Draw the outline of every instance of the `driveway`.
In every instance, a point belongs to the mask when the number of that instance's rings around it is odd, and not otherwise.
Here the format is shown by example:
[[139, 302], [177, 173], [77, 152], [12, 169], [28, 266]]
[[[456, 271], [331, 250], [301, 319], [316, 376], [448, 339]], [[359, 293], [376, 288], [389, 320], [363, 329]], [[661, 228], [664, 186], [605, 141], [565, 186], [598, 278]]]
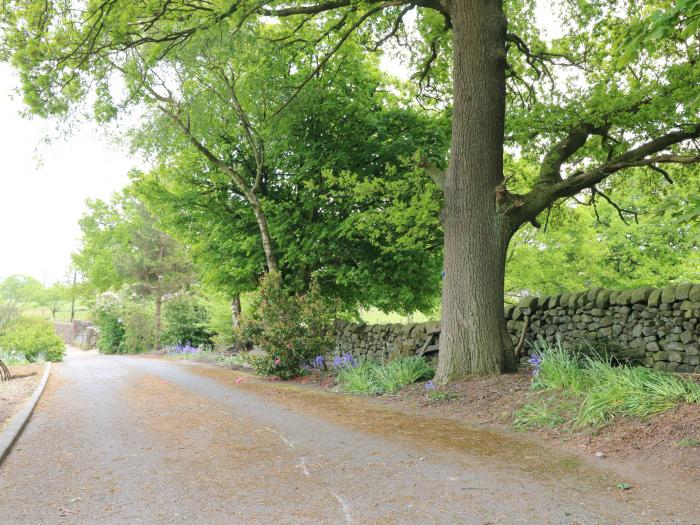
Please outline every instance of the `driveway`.
[[526, 437], [470, 428], [451, 421], [402, 413], [361, 398], [322, 393], [302, 387], [249, 380], [225, 370], [158, 359], [102, 355], [70, 349], [66, 361], [55, 366], [48, 387], [23, 435], [0, 469], [0, 524], [347, 524], [595, 524], [694, 523], [699, 509], [674, 498], [672, 490], [643, 483], [628, 493], [615, 487], [622, 475], [592, 462], [543, 448]]

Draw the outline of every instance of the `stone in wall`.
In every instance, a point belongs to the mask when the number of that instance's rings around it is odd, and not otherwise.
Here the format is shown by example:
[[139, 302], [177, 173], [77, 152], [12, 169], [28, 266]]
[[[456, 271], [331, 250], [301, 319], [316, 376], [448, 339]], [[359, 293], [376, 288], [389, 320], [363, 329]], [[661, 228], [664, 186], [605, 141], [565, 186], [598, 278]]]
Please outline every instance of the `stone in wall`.
[[[517, 305], [507, 305], [504, 309], [507, 329], [515, 344], [526, 326], [526, 342], [541, 339], [551, 342], [560, 341], [576, 344], [587, 342], [596, 345], [602, 345], [639, 355], [646, 366], [668, 371], [700, 373], [700, 284], [685, 283], [661, 288], [641, 287], [633, 290], [617, 291], [598, 288], [580, 292], [569, 292], [552, 296], [522, 298]], [[335, 329], [335, 347], [331, 357], [348, 353], [356, 358], [365, 357], [374, 360], [386, 360], [402, 355], [412, 355], [424, 345], [429, 332], [439, 328], [438, 321], [408, 324], [369, 325], [337, 321]]]

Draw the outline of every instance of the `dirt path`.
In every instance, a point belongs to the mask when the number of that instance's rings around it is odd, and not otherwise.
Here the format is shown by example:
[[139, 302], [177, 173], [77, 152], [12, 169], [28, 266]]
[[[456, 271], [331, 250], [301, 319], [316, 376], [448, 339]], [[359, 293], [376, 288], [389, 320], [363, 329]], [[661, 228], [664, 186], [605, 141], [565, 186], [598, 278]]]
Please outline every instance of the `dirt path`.
[[189, 524], [353, 523], [402, 524], [534, 524], [693, 523], [698, 509], [663, 498], [653, 499], [648, 491], [624, 493], [615, 487], [619, 475], [516, 437], [466, 428], [452, 421], [423, 419], [353, 398], [311, 392], [302, 388], [252, 382], [235, 383], [233, 373], [153, 359], [110, 356], [71, 351], [66, 361], [55, 367], [48, 388], [19, 443], [0, 469], [0, 524], [184, 523]]

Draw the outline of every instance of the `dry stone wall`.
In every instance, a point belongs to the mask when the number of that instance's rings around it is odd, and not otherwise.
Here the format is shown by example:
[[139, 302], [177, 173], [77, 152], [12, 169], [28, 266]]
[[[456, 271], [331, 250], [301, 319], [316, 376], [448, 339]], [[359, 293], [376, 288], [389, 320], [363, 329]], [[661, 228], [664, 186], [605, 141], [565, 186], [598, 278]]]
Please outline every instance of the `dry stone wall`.
[[[614, 291], [598, 288], [583, 292], [541, 297], [525, 297], [516, 305], [506, 306], [504, 311], [509, 333], [516, 344], [525, 328], [526, 342], [541, 338], [553, 342], [559, 339], [568, 343], [588, 342], [626, 351], [635, 351], [647, 366], [666, 371], [700, 373], [700, 285], [687, 283], [658, 289], [647, 287], [624, 291]], [[439, 322], [411, 324], [368, 325], [336, 321], [335, 355], [349, 353], [356, 357], [366, 357], [370, 359], [389, 359], [402, 355], [411, 355], [423, 346], [430, 332], [439, 328]], [[437, 335], [434, 342], [440, 341]]]
[[73, 322], [54, 322], [56, 332], [63, 340], [66, 344], [75, 345], [84, 349], [90, 349], [95, 348], [99, 337], [99, 332], [91, 321], [74, 320]]

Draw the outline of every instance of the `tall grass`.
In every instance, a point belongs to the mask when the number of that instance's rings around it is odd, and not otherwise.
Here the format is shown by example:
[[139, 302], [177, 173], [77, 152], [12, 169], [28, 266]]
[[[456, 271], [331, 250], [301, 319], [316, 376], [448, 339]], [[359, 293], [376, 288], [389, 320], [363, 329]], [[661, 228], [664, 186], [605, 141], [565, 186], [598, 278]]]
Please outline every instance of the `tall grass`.
[[375, 363], [364, 360], [354, 367], [347, 366], [340, 369], [337, 377], [340, 389], [347, 393], [374, 395], [396, 392], [405, 386], [424, 379], [429, 379], [433, 377], [434, 371], [422, 357], [413, 356], [401, 358], [385, 363]]
[[524, 406], [515, 414], [514, 427], [519, 428], [530, 428], [536, 426], [551, 426], [552, 421], [559, 420], [564, 403], [572, 426], [576, 428], [599, 426], [621, 417], [635, 417], [642, 418], [671, 409], [681, 403], [700, 403], [700, 384], [675, 375], [646, 368], [620, 365], [606, 356], [601, 356], [590, 348], [583, 353], [569, 348], [559, 342], [554, 346], [540, 341], [534, 348], [540, 360], [533, 379], [533, 388], [551, 391], [561, 395], [559, 402], [539, 403]]
[[29, 364], [29, 362], [24, 355], [20, 352], [6, 350], [0, 349], [0, 360], [4, 363], [9, 366], [16, 365], [24, 365]]

